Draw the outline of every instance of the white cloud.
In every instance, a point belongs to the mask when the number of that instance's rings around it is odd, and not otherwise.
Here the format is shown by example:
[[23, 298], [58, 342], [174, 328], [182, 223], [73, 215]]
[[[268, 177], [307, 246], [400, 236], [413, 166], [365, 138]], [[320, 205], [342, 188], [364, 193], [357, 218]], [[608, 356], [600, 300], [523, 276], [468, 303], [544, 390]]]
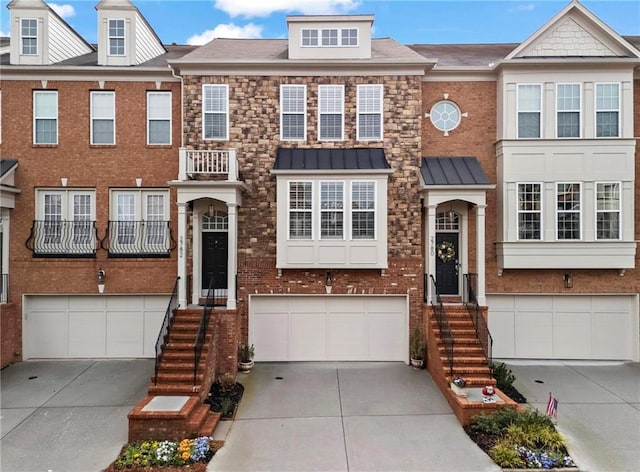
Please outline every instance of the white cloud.
[[203, 33], [192, 36], [187, 40], [187, 44], [194, 45], [201, 45], [207, 43], [215, 38], [246, 38], [250, 39], [262, 37], [262, 26], [251, 23], [244, 26], [238, 26], [232, 23], [227, 24], [219, 24], [214, 29], [204, 31]]
[[239, 16], [250, 17], [265, 17], [275, 12], [298, 12], [304, 14], [340, 14], [349, 12], [360, 6], [360, 0], [215, 0], [215, 7], [223, 11], [233, 17]]
[[48, 5], [61, 17], [66, 19], [67, 18], [75, 16], [76, 12], [73, 6], [68, 4], [63, 4], [49, 3]]
[[3, 32], [5, 31], [0, 30], [0, 37], [8, 37], [11, 35], [7, 32]]
[[530, 12], [534, 10], [535, 8], [535, 4], [531, 3], [527, 4], [522, 4], [515, 7], [509, 9], [510, 12]]

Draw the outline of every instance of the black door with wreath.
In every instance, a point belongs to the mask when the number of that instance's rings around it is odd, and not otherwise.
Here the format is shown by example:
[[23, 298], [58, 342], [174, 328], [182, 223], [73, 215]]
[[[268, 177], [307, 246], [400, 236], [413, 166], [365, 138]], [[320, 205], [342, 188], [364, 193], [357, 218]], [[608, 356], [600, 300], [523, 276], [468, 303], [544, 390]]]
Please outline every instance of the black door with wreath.
[[227, 289], [227, 272], [228, 232], [202, 232], [202, 289], [206, 290], [212, 277], [214, 278], [213, 289]]
[[436, 266], [436, 281], [441, 295], [459, 295], [458, 270], [458, 261], [459, 257], [458, 252], [458, 233], [436, 233], [436, 246], [435, 250]]

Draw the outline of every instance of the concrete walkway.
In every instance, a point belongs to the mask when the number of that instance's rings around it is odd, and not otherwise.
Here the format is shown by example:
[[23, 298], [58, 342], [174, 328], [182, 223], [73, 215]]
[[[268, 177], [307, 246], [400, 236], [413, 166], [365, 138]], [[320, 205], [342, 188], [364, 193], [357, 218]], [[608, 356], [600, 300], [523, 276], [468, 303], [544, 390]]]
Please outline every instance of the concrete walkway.
[[593, 472], [640, 471], [640, 363], [568, 363], [535, 361], [529, 362], [517, 362], [509, 361], [509, 365], [516, 377], [515, 387], [525, 396], [530, 404], [545, 413], [550, 391], [559, 400], [557, 423], [558, 430], [566, 436], [570, 453], [580, 470]]
[[500, 470], [465, 434], [446, 402], [426, 371], [415, 371], [401, 363], [259, 363], [249, 375], [240, 374], [238, 380], [245, 385], [245, 393], [234, 422], [221, 422], [215, 435], [227, 441], [208, 466], [208, 471], [434, 471], [489, 471]]
[[10, 472], [89, 472], [103, 470], [116, 458], [122, 446], [127, 442], [128, 430], [127, 414], [145, 395], [153, 369], [154, 360], [133, 360], [31, 361], [11, 365], [0, 372], [0, 470]]

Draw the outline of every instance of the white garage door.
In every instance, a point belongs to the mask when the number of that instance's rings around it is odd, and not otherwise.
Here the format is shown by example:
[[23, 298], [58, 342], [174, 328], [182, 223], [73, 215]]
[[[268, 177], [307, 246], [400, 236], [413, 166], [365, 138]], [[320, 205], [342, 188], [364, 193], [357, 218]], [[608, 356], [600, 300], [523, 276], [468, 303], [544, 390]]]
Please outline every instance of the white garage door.
[[408, 331], [407, 298], [403, 296], [255, 296], [250, 296], [249, 341], [255, 345], [256, 361], [408, 361]]
[[499, 358], [572, 359], [599, 360], [638, 360], [639, 329], [638, 324], [638, 297], [625, 295], [615, 296], [535, 296], [519, 295], [513, 296], [491, 295], [487, 297], [489, 308], [489, 327], [494, 340], [493, 356]]
[[24, 358], [102, 358], [155, 357], [155, 344], [169, 300], [169, 295], [77, 296], [42, 296], [31, 295], [25, 296], [23, 310], [23, 346]]

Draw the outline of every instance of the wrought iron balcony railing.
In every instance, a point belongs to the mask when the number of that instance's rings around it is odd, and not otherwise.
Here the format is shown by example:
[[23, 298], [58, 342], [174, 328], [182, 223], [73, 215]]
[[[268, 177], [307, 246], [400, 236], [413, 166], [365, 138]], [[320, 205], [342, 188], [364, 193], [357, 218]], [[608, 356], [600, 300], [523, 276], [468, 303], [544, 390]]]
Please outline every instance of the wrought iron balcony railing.
[[30, 235], [26, 242], [27, 248], [33, 251], [34, 257], [95, 257], [96, 251], [99, 246], [95, 221], [88, 221], [34, 220]]
[[142, 220], [144, 221], [110, 221], [105, 238], [101, 242], [102, 248], [108, 251], [109, 257], [168, 257], [171, 250], [176, 248], [169, 221]]

